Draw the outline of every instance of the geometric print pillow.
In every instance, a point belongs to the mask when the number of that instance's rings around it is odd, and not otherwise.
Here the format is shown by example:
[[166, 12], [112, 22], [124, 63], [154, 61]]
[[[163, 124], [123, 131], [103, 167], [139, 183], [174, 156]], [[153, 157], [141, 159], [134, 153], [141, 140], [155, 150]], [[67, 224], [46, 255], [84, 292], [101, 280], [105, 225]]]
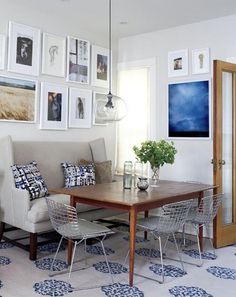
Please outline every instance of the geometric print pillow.
[[29, 193], [30, 197], [30, 201], [38, 198], [47, 196], [49, 195], [47, 186], [37, 167], [37, 161], [33, 161], [27, 165], [13, 165], [11, 166], [13, 173], [16, 188], [22, 189], [26, 189]]
[[69, 163], [64, 162], [66, 163], [61, 163], [62, 169], [63, 167], [64, 179], [64, 183], [66, 188], [68, 188], [78, 186], [83, 186], [94, 185], [95, 183], [95, 172], [94, 167], [92, 164], [86, 165], [81, 165], [77, 166]]

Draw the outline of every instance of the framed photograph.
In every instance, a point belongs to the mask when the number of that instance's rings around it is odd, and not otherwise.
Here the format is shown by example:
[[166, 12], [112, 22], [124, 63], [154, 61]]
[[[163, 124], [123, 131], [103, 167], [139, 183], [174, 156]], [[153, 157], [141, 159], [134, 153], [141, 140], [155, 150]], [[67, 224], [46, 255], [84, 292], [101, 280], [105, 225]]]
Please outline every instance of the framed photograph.
[[72, 37], [68, 37], [68, 49], [67, 54], [68, 58], [67, 65], [67, 81], [80, 83], [85, 84], [89, 84], [90, 76], [90, 42], [80, 39]]
[[210, 80], [202, 80], [198, 81], [171, 83], [168, 86], [168, 137], [181, 138], [210, 138], [210, 122], [211, 124], [210, 117], [211, 112], [210, 109]]
[[183, 49], [178, 51], [168, 52], [168, 77], [171, 77], [184, 76], [188, 75], [188, 51], [187, 49]]
[[46, 129], [65, 130], [67, 129], [68, 107], [68, 88], [64, 86], [54, 84], [42, 83], [41, 88], [41, 100], [40, 123], [40, 129]]
[[29, 75], [37, 76], [39, 73], [39, 68], [40, 46], [40, 30], [29, 26], [12, 22], [9, 22], [9, 36], [8, 59], [8, 70], [14, 72], [21, 73]]
[[3, 121], [21, 122], [28, 123], [35, 123], [36, 121], [37, 92], [37, 83], [34, 81], [10, 77], [0, 76], [0, 120]]
[[93, 91], [84, 89], [70, 88], [69, 91], [69, 127], [72, 128], [91, 128], [92, 122], [92, 92]]
[[210, 61], [210, 52], [209, 48], [204, 48], [202, 49], [196, 49], [192, 50], [192, 74], [198, 74], [209, 73]]
[[65, 77], [66, 63], [66, 38], [51, 34], [45, 33], [43, 33], [43, 37], [42, 58], [42, 73], [47, 75], [51, 75], [61, 77]]
[[94, 46], [92, 46], [92, 85], [99, 87], [101, 87], [108, 88], [109, 84], [109, 50], [105, 48]]
[[6, 47], [6, 36], [1, 34], [0, 35], [0, 70], [6, 69], [5, 68], [5, 63]]
[[[93, 95], [93, 125], [96, 125], [107, 126], [107, 123], [104, 123], [100, 118], [104, 112], [103, 110], [104, 102], [107, 102], [107, 94], [96, 92], [94, 92]], [[100, 109], [99, 107], [100, 105], [101, 107]], [[98, 104], [98, 108], [97, 107]]]

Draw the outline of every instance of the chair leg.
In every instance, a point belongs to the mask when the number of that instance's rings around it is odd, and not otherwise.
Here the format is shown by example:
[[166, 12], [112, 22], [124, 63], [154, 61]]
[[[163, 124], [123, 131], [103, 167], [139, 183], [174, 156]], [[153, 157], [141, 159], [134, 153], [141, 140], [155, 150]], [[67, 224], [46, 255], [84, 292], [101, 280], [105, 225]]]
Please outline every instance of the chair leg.
[[162, 283], [164, 283], [164, 269], [163, 258], [162, 247], [161, 238], [162, 237], [158, 236], [159, 245], [160, 255], [161, 262], [162, 272]]
[[112, 283], [113, 285], [114, 283], [114, 281], [111, 269], [107, 258], [106, 252], [104, 246], [103, 241], [105, 237], [101, 240], [100, 241], [102, 248], [104, 256], [106, 263], [107, 266], [111, 277]]
[[30, 243], [29, 258], [31, 260], [36, 260], [37, 256], [37, 233], [30, 233]]
[[180, 260], [181, 266], [183, 271], [185, 271], [184, 268], [182, 257], [180, 252], [178, 246], [175, 235], [173, 232], [172, 234], [176, 248], [178, 255], [178, 256]]
[[5, 230], [5, 222], [1, 222], [0, 225], [0, 242], [1, 242], [3, 235], [3, 234]]
[[201, 254], [201, 248], [200, 244], [199, 235], [198, 226], [196, 226], [195, 229], [196, 229], [197, 243], [198, 247], [199, 255], [200, 264], [196, 266], [201, 267], [203, 264], [203, 260]]
[[85, 238], [84, 243], [85, 257], [85, 265], [87, 268], [87, 241]]
[[51, 265], [50, 267], [49, 276], [53, 276], [52, 271], [53, 273], [53, 269], [54, 263], [55, 261], [61, 245], [63, 238], [63, 236], [62, 236], [59, 243], [55, 254]]
[[186, 243], [185, 230], [185, 225], [184, 223], [182, 230], [182, 243], [181, 244], [185, 247], [186, 247]]
[[69, 273], [69, 277], [67, 278], [70, 278], [72, 270], [72, 268], [74, 260], [75, 253], [77, 245], [77, 241], [74, 242], [74, 247], [72, 256], [70, 268]]
[[207, 236], [209, 239], [213, 253], [214, 253], [214, 256], [216, 256], [216, 252], [214, 247], [213, 242], [210, 236], [210, 231], [209, 230], [210, 228], [209, 227], [211, 226], [207, 225], [206, 226], [205, 231], [206, 229]]

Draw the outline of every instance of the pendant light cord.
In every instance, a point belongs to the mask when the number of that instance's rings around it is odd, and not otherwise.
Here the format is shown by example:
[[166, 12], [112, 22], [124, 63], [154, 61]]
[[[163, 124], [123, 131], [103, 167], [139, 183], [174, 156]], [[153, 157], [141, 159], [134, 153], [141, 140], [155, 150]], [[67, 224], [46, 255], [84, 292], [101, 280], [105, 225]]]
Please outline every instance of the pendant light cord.
[[112, 71], [111, 66], [112, 52], [111, 47], [112, 49], [111, 31], [111, 16], [112, 18], [111, 13], [111, 0], [109, 0], [109, 94], [111, 94], [111, 85], [112, 83], [111, 78], [112, 74], [111, 76]]

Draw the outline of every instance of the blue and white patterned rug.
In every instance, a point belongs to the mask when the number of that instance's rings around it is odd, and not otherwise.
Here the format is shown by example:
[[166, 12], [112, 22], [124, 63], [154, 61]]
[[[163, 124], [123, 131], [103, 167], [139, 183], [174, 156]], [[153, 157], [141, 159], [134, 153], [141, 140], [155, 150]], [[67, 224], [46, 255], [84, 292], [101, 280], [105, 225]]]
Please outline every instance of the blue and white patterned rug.
[[[217, 257], [208, 249], [203, 255], [204, 263], [201, 268], [195, 265], [185, 264], [185, 273], [181, 268], [180, 262], [168, 259], [168, 257], [177, 259], [173, 244], [169, 241], [165, 254], [164, 265], [165, 283], [161, 284], [136, 275], [134, 279], [134, 287], [129, 287], [127, 283], [128, 279], [128, 270], [127, 263], [123, 263], [128, 249], [128, 237], [118, 232], [107, 239], [104, 243], [114, 281], [112, 285], [108, 268], [102, 254], [102, 250], [98, 243], [87, 247], [87, 261], [89, 268], [82, 270], [77, 270], [85, 265], [81, 260], [84, 256], [83, 246], [78, 247], [75, 258], [75, 262], [70, 280], [67, 274], [58, 274], [68, 267], [66, 261], [66, 251], [64, 246], [60, 251], [53, 270], [57, 274], [50, 278], [48, 274], [56, 248], [56, 244], [50, 244], [39, 248], [37, 261], [29, 261], [27, 252], [7, 243], [0, 243], [0, 297], [38, 297], [42, 296], [89, 297], [166, 297], [236, 297], [236, 245], [234, 245], [217, 250]], [[160, 263], [160, 254], [156, 246], [157, 242], [142, 240], [142, 232], [137, 236], [135, 260], [135, 272], [150, 278], [161, 280], [162, 270]], [[198, 264], [199, 255], [194, 244], [182, 253], [184, 261]], [[78, 292], [73, 290], [77, 288], [84, 288]]]

